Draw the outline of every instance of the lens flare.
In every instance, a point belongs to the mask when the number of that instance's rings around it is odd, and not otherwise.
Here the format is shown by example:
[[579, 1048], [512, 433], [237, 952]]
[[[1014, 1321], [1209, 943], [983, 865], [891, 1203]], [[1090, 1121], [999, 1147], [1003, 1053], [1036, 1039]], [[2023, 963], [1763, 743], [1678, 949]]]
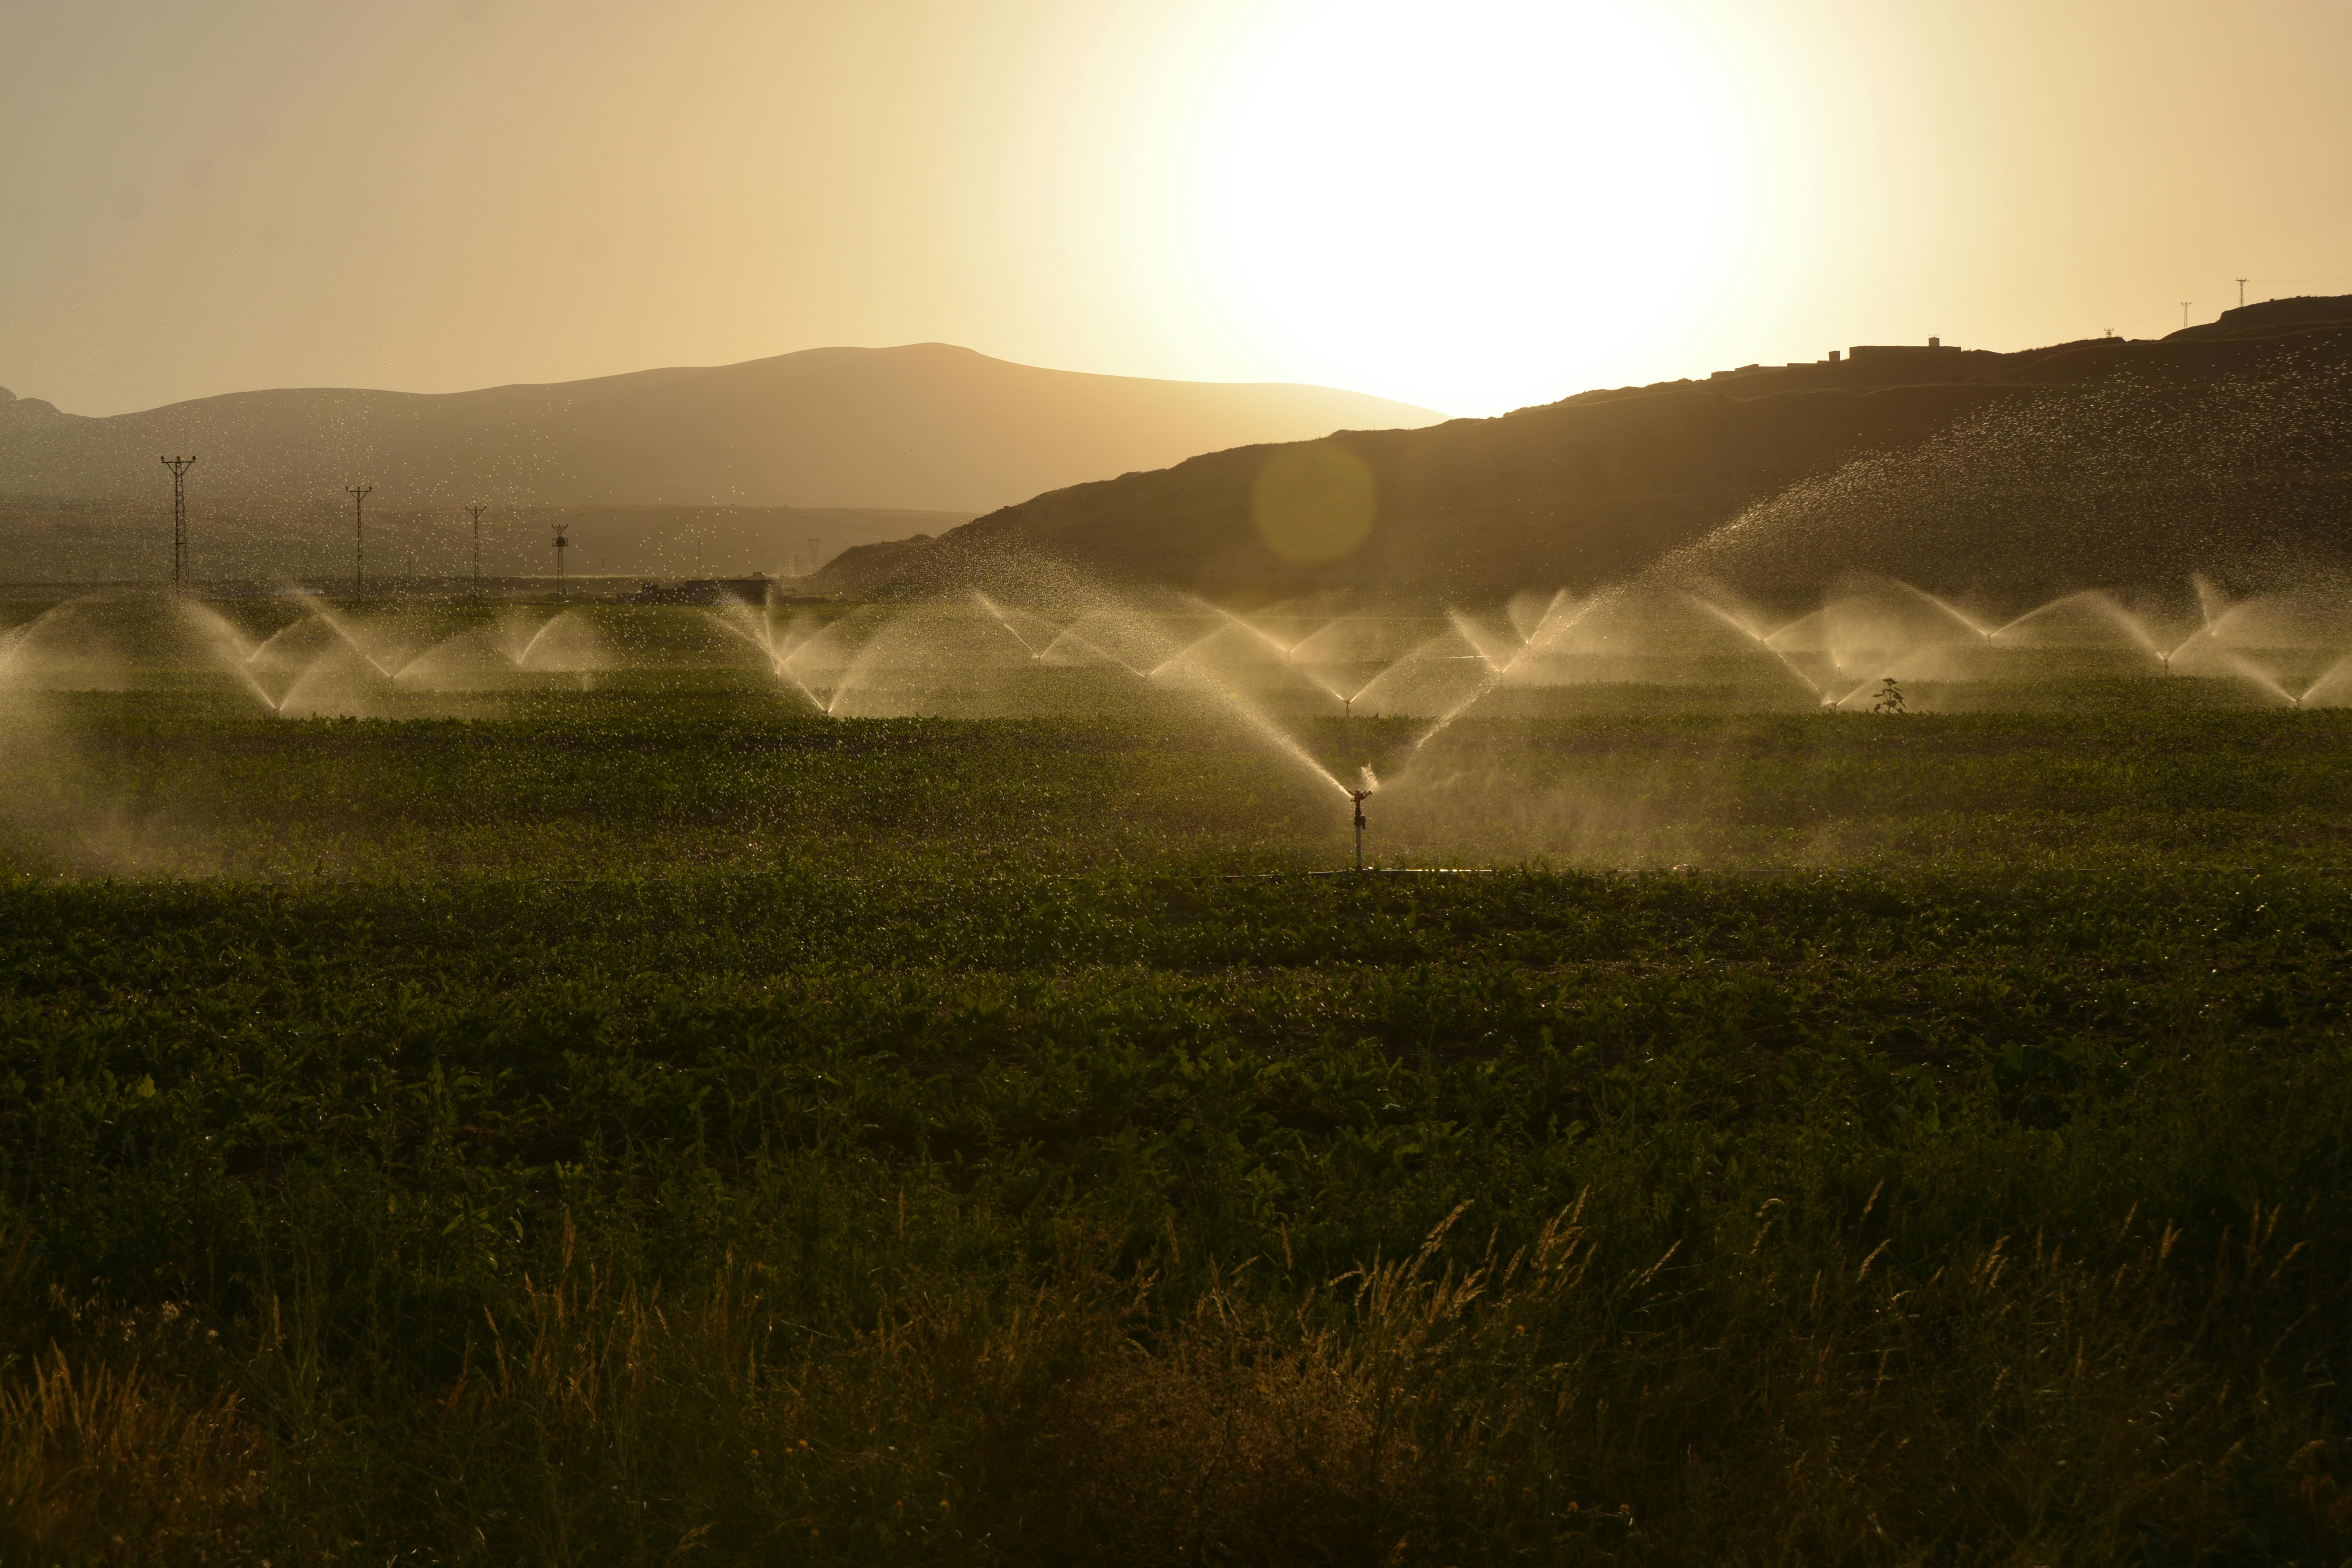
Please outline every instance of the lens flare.
[[1326, 443], [1276, 447], [1264, 463], [1253, 489], [1253, 515], [1261, 534], [1271, 549], [1286, 560], [1306, 564], [1329, 563], [1350, 556], [1370, 535], [1377, 515], [1377, 483], [1368, 466], [1346, 449]]

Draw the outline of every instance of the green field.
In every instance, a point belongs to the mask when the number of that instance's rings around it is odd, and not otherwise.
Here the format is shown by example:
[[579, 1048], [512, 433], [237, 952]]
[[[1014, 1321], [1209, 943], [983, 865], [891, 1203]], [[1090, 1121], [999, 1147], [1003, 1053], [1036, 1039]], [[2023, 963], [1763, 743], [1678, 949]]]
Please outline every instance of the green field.
[[1285, 721], [1334, 773], [1374, 768], [1369, 876], [1351, 876], [1345, 799], [1218, 715], [837, 721], [742, 672], [635, 670], [509, 693], [472, 718], [278, 720], [214, 679], [10, 695], [0, 759], [0, 1559], [27, 1563], [2331, 1563], [2352, 1556], [2352, 711], [2252, 709], [2196, 680], [2053, 683], [2009, 711], [1906, 715], [1662, 712], [1633, 692], [1589, 715], [1465, 719], [1408, 763], [1415, 720]]

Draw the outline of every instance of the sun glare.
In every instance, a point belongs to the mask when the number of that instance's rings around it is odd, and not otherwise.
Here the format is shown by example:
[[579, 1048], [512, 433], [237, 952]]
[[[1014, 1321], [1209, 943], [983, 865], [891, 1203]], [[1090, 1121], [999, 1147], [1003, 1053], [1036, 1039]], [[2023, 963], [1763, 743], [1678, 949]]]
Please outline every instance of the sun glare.
[[1438, 8], [1407, 0], [1306, 0], [1277, 14], [1234, 51], [1203, 108], [1187, 217], [1213, 305], [1238, 335], [1260, 342], [1302, 374], [1465, 412], [1489, 412], [1575, 391], [1635, 342], [1655, 342], [1729, 275], [1750, 220], [1752, 147], [1717, 49], [1686, 16], [1596, 0], [1464, 0]]

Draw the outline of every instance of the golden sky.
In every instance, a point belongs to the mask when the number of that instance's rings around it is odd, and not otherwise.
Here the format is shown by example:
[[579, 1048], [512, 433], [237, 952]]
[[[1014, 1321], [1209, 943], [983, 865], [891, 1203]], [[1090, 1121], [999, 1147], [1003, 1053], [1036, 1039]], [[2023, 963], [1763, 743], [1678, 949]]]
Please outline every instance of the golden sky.
[[1162, 377], [1327, 382], [1468, 415], [1864, 342], [1944, 341], [2009, 349], [2101, 332], [2157, 335], [2237, 300], [2352, 289], [2352, 2], [2338, 0], [0, 0], [0, 384], [88, 414], [268, 385], [352, 384], [431, 391], [745, 359], [814, 346], [946, 341], [1027, 363]]

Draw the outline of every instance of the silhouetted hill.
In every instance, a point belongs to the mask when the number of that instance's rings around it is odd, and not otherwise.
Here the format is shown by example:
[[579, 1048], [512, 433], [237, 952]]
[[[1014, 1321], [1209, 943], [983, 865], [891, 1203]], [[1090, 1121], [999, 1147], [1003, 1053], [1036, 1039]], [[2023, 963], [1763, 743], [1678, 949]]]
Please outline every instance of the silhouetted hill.
[[147, 501], [170, 492], [155, 459], [162, 452], [197, 452], [193, 491], [209, 502], [334, 497], [345, 484], [373, 483], [377, 505], [415, 508], [480, 500], [512, 505], [755, 505], [972, 512], [1073, 483], [1167, 464], [1196, 452], [1248, 442], [1299, 440], [1351, 426], [1428, 424], [1430, 412], [1349, 392], [1304, 385], [1201, 384], [1078, 374], [1013, 364], [946, 344], [821, 349], [721, 367], [662, 369], [576, 382], [435, 395], [341, 389], [276, 390], [228, 395], [100, 419], [67, 415], [37, 399], [0, 398], [0, 497]]
[[[2087, 341], [2011, 354], [1921, 347], [1862, 350], [1836, 363], [1746, 368], [1707, 380], [1592, 393], [1495, 418], [1215, 452], [1154, 472], [1073, 487], [985, 515], [924, 549], [893, 552], [888, 579], [906, 590], [1044, 554], [1113, 578], [1150, 580], [1249, 598], [1336, 587], [1382, 593], [1485, 595], [1538, 586], [1589, 587], [1660, 565], [1777, 586], [1866, 566], [1959, 584], [2032, 586], [2083, 576], [2158, 575], [2345, 556], [2352, 459], [2352, 329], [2321, 329], [2223, 341]], [[1279, 511], [1305, 510], [1310, 536], [1361, 499], [1370, 525], [1353, 549], [1287, 549]], [[874, 574], [848, 559], [819, 580], [871, 591]]]
[[2352, 296], [2301, 296], [2269, 300], [2227, 310], [2213, 322], [2189, 327], [2168, 335], [2165, 342], [2208, 341], [2252, 336], [2331, 324], [2352, 325]]

